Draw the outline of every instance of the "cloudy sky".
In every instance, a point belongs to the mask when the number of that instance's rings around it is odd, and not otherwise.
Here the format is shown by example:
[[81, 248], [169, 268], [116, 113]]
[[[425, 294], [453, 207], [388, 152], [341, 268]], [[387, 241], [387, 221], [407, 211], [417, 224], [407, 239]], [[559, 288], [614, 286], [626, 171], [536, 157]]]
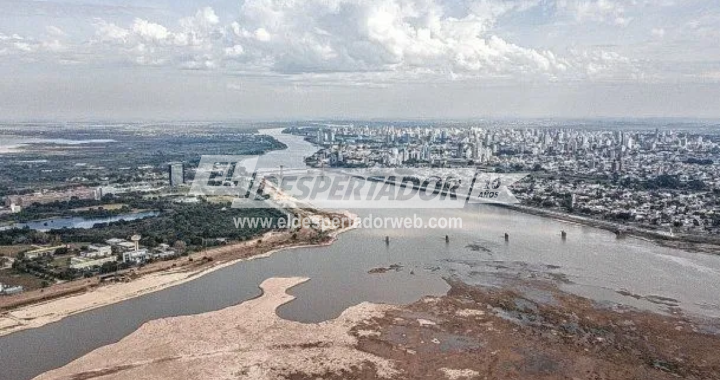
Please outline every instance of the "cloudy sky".
[[361, 118], [589, 117], [720, 117], [720, 0], [243, 0], [0, 0], [0, 119], [240, 119]]

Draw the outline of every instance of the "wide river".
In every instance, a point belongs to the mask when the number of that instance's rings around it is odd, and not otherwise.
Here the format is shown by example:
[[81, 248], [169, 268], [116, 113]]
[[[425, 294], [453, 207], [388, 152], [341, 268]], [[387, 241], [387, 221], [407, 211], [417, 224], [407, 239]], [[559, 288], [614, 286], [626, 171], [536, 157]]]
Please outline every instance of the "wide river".
[[[610, 232], [521, 213], [488, 205], [470, 205], [464, 210], [403, 210], [371, 209], [351, 210], [361, 217], [372, 215], [378, 217], [405, 215], [424, 217], [459, 216], [463, 218], [463, 229], [357, 229], [344, 234], [332, 246], [320, 248], [303, 248], [281, 251], [267, 258], [242, 262], [211, 273], [190, 282], [154, 293], [69, 317], [36, 329], [23, 331], [0, 338], [0, 380], [24, 380], [63, 365], [101, 346], [118, 341], [148, 321], [160, 318], [215, 311], [260, 295], [259, 284], [271, 276], [305, 276], [312, 280], [290, 290], [298, 298], [277, 311], [282, 317], [303, 322], [317, 322], [335, 317], [348, 307], [362, 302], [411, 303], [426, 295], [442, 295], [449, 289], [443, 277], [456, 276], [470, 283], [497, 285], [507, 276], [548, 277], [559, 279], [563, 289], [606, 303], [621, 303], [642, 308], [661, 310], [663, 305], [618, 294], [620, 290], [644, 297], [656, 296], [676, 300], [679, 307], [699, 316], [720, 317], [720, 256], [694, 253], [660, 247], [650, 242], [630, 237], [618, 239]], [[314, 153], [315, 147], [298, 137], [282, 135], [278, 129], [263, 132], [275, 136], [288, 145], [288, 149], [263, 155], [260, 166], [295, 168], [302, 167], [303, 157]], [[399, 263], [403, 269], [382, 274], [367, 274], [370, 269]], [[561, 229], [569, 233], [565, 242], [558, 236]], [[504, 232], [511, 234], [510, 242], [506, 243], [503, 237]], [[384, 240], [388, 235], [392, 241], [387, 246]]]

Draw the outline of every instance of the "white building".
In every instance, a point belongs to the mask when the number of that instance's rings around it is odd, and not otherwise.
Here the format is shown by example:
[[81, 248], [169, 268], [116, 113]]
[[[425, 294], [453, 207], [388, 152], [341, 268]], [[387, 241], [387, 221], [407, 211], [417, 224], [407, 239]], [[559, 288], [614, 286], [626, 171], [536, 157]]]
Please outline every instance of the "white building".
[[127, 263], [131, 263], [138, 264], [143, 262], [147, 260], [150, 256], [147, 249], [140, 249], [132, 251], [123, 252], [123, 262]]
[[95, 267], [100, 267], [104, 264], [108, 262], [115, 262], [116, 258], [113, 256], [107, 257], [97, 259], [93, 259], [85, 257], [75, 257], [71, 258], [70, 268], [75, 269], [85, 269]]
[[110, 239], [106, 241], [107, 244], [118, 249], [118, 250], [122, 252], [126, 251], [130, 251], [135, 249], [135, 243], [123, 239], [119, 239], [115, 238], [114, 239]]
[[178, 255], [177, 254], [174, 250], [161, 250], [163, 251], [158, 251], [153, 254], [153, 258], [158, 259], [162, 259], [173, 258]]
[[100, 258], [110, 256], [112, 255], [112, 250], [111, 246], [107, 245], [90, 245], [87, 252], [82, 253], [82, 256], [89, 258]]
[[7, 286], [0, 283], [0, 295], [11, 295], [20, 293], [24, 291], [24, 288], [21, 286]]
[[24, 255], [25, 258], [31, 260], [35, 259], [39, 257], [46, 257], [53, 256], [55, 251], [60, 248], [66, 248], [65, 244], [60, 246], [46, 247], [40, 247], [28, 252], [25, 252]]
[[111, 238], [113, 239], [106, 240], [106, 244], [111, 245], [109, 246], [114, 246], [118, 245], [118, 244], [126, 241], [127, 240], [116, 238]]

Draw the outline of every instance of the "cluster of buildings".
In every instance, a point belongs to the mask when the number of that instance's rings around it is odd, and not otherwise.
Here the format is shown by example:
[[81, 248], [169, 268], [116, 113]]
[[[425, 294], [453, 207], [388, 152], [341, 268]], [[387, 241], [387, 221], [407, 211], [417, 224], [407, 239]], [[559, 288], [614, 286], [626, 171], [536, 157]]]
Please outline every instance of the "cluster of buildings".
[[305, 129], [299, 131], [322, 148], [306, 161], [317, 167], [475, 167], [482, 171], [501, 172], [525, 172], [534, 174], [515, 186], [516, 195], [525, 204], [583, 214], [597, 218], [627, 222], [655, 228], [664, 228], [701, 233], [720, 233], [720, 133], [715, 129], [699, 130], [663, 128], [647, 129], [568, 127], [476, 127], [467, 125], [438, 127], [344, 125]]
[[[71, 251], [69, 246], [65, 245], [41, 247], [37, 247], [21, 254], [17, 260], [32, 260], [33, 264], [27, 272], [46, 280], [55, 279], [67, 280], [83, 276], [99, 274], [106, 276], [118, 269], [144, 264], [151, 260], [161, 260], [177, 258], [178, 252], [165, 243], [153, 248], [140, 247], [139, 242], [142, 238], [138, 235], [134, 235], [129, 240], [116, 238], [109, 239], [102, 244], [93, 244], [82, 248], [82, 252], [76, 253]], [[0, 284], [0, 295], [11, 295], [20, 293], [26, 290], [21, 286], [11, 286]], [[66, 273], [72, 273], [70, 277], [63, 275]]]
[[673, 130], [633, 131], [616, 130], [529, 128], [518, 129], [459, 127], [435, 128], [399, 127], [338, 126], [331, 128], [317, 128], [304, 134], [324, 148], [314, 157], [320, 163], [363, 163], [370, 166], [398, 166], [412, 164], [446, 165], [455, 163], [492, 164], [505, 165], [535, 163], [546, 164], [553, 168], [568, 163], [554, 157], [573, 158], [591, 156], [590, 165], [601, 169], [621, 171], [627, 158], [638, 151], [659, 152], [670, 151], [707, 152], [718, 146], [717, 142], [701, 134]]
[[105, 245], [91, 245], [77, 256], [71, 258], [70, 268], [79, 270], [90, 269], [96, 267], [102, 267], [103, 264], [120, 260], [124, 263], [130, 265], [136, 265], [144, 263], [151, 259], [165, 259], [174, 257], [178, 254], [166, 244], [162, 244], [154, 249], [141, 248], [139, 245], [140, 235], [134, 235], [129, 240], [114, 238], [107, 240]]
[[6, 196], [4, 202], [6, 208], [0, 208], [0, 213], [18, 213], [25, 207], [35, 204], [47, 204], [55, 202], [66, 202], [73, 199], [84, 200], [88, 199], [99, 200], [106, 195], [116, 195], [134, 192], [154, 192], [163, 190], [167, 185], [169, 180], [170, 187], [176, 187], [180, 186], [185, 182], [184, 165], [182, 162], [174, 162], [168, 164], [168, 178], [164, 181], [142, 182], [104, 185], [96, 187], [78, 187], [70, 189], [60, 190], [43, 190], [29, 194], [19, 195], [10, 195]]
[[480, 163], [489, 162], [497, 152], [492, 135], [485, 135], [479, 129], [433, 128], [398, 128], [393, 126], [376, 128], [364, 126], [363, 127], [343, 126], [330, 129], [321, 128], [316, 130], [313, 142], [325, 148], [311, 158], [311, 164], [335, 166], [380, 166], [393, 167], [411, 165], [467, 164], [469, 160]]
[[44, 191], [23, 195], [8, 195], [5, 199], [5, 206], [18, 210], [23, 207], [26, 207], [33, 204], [33, 203], [44, 204], [56, 202], [66, 202], [75, 199], [99, 199], [98, 190], [97, 188], [78, 187], [77, 188], [59, 191], [44, 190]]

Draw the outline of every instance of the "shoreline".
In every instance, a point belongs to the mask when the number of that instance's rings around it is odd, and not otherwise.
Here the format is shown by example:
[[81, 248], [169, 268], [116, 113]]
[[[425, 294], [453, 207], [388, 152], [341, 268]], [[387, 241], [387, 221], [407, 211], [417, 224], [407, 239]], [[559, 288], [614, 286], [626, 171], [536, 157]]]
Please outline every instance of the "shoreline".
[[[243, 248], [247, 248], [248, 244], [277, 236], [277, 231], [271, 231], [248, 241], [192, 254], [201, 264], [193, 268], [175, 267], [161, 268], [147, 272], [128, 282], [105, 284], [87, 284], [74, 291], [60, 292], [54, 297], [9, 307], [0, 314], [0, 338], [18, 332], [44, 326], [61, 320], [67, 317], [149, 294], [189, 282], [216, 271], [245, 261], [266, 258], [279, 251], [301, 248], [318, 248], [328, 246], [335, 242], [340, 234], [356, 229], [357, 216], [348, 212], [339, 213], [353, 220], [352, 225], [329, 232], [327, 241], [316, 243], [301, 241], [289, 244], [280, 243], [267, 251], [244, 257], [228, 258], [215, 264], [214, 258], [209, 261], [204, 260], [214, 253], [220, 256], [226, 253], [238, 252]], [[161, 262], [161, 264], [173, 263], [174, 261]]]
[[[0, 223], [0, 227], [6, 227], [10, 229], [16, 228], [21, 229], [18, 225], [34, 223], [45, 223], [56, 220], [79, 218], [84, 222], [93, 221], [97, 224], [102, 223], [111, 223], [107, 221], [99, 221], [102, 219], [111, 219], [120, 216], [124, 216], [133, 217], [140, 214], [157, 214], [140, 218], [131, 219], [136, 220], [159, 216], [160, 212], [156, 210], [138, 210], [120, 214], [96, 218], [88, 218], [81, 216], [75, 215], [71, 212], [63, 214], [59, 214], [52, 216], [43, 218], [24, 221], [7, 221], [11, 224], [4, 224]], [[35, 229], [35, 231], [44, 232], [55, 230], [60, 230], [67, 227], [59, 227], [61, 228]], [[82, 227], [69, 227], [72, 228], [84, 229]], [[98, 207], [103, 207], [103, 205], [99, 205]]]
[[223, 309], [194, 315], [173, 317], [150, 321], [119, 341], [96, 349], [62, 366], [40, 374], [35, 380], [95, 378], [118, 380], [141, 377], [154, 380], [183, 380], [189, 378], [233, 378], [249, 380], [287, 378], [300, 380], [331, 379], [361, 380], [382, 379], [453, 380], [491, 378], [521, 378], [531, 380], [554, 378], [593, 379], [636, 379], [715, 378], [720, 371], [720, 360], [713, 349], [720, 341], [717, 322], [696, 321], [680, 314], [666, 316], [630, 308], [610, 308], [562, 291], [553, 281], [517, 279], [502, 289], [469, 285], [459, 281], [448, 281], [451, 289], [443, 296], [427, 296], [407, 305], [393, 305], [365, 302], [349, 307], [336, 318], [318, 323], [302, 323], [283, 319], [277, 315], [277, 308], [295, 298], [288, 290], [311, 279], [303, 277], [270, 277], [260, 284], [260, 296]]
[[[561, 211], [545, 209], [519, 204], [500, 203], [489, 201], [483, 198], [473, 197], [472, 199], [488, 205], [499, 207], [530, 215], [534, 215], [559, 221], [576, 223], [582, 225], [601, 229], [616, 233], [619, 238], [627, 235], [645, 239], [661, 246], [684, 250], [695, 253], [720, 254], [720, 239], [714, 238], [709, 235], [699, 235], [683, 233], [668, 233], [635, 225], [630, 225], [612, 221], [601, 220], [586, 216], [571, 214]], [[403, 187], [404, 185], [394, 181], [384, 180], [375, 180], [368, 178], [367, 180]], [[341, 174], [354, 176], [350, 173], [341, 171]], [[413, 189], [419, 189], [418, 185], [413, 185]]]
[[[170, 317], [149, 322], [118, 342], [98, 348], [61, 367], [40, 374], [35, 379], [97, 378], [97, 377], [123, 379], [140, 377], [152, 379], [224, 378], [231, 374], [233, 378], [248, 379], [274, 379], [300, 373], [338, 373], [372, 363], [377, 374], [386, 379], [398, 374], [390, 360], [357, 349], [358, 338], [352, 334], [351, 328], [370, 318], [380, 318], [393, 306], [364, 303], [348, 309], [337, 318], [321, 324], [307, 324], [285, 320], [277, 315], [276, 309], [296, 298], [287, 291], [312, 279], [302, 277], [271, 277], [259, 284], [262, 295], [220, 310], [187, 316]], [[172, 366], [158, 370], [154, 365], [172, 362]], [[164, 357], [168, 350], [174, 353], [172, 357]], [[126, 346], [135, 348], [126, 352]]]
[[665, 247], [674, 248], [696, 253], [720, 254], [720, 240], [715, 241], [709, 236], [681, 234], [669, 234], [637, 226], [627, 225], [611, 221], [599, 220], [589, 217], [565, 213], [558, 211], [541, 209], [536, 207], [517, 204], [486, 203], [487, 204], [523, 213], [565, 222], [575, 223], [612, 232], [616, 232], [619, 228], [623, 229], [622, 234], [618, 237], [627, 236], [631, 236], [644, 239]]

